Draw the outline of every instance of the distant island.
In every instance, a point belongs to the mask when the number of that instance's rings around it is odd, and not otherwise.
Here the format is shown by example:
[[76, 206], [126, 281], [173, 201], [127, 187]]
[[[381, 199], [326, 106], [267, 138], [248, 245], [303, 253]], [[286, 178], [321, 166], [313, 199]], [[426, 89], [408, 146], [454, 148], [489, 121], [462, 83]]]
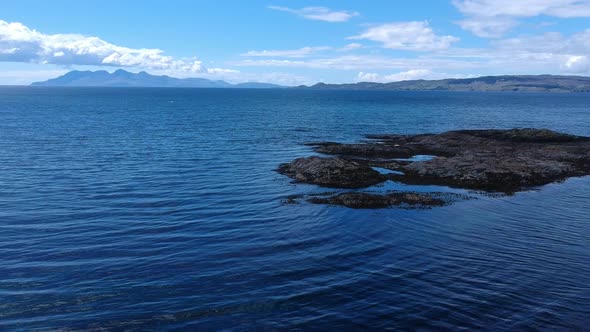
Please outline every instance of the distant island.
[[112, 73], [103, 70], [95, 71], [71, 71], [59, 77], [45, 81], [32, 83], [31, 86], [50, 86], [73, 87], [174, 87], [197, 88], [256, 88], [260, 89], [267, 88], [282, 88], [282, 86], [268, 83], [250, 82], [245, 83], [233, 84], [220, 80], [212, 80], [201, 78], [189, 78], [181, 79], [164, 75], [160, 76], [152, 75], [145, 72], [133, 73], [120, 69]]
[[590, 92], [590, 77], [576, 76], [542, 75], [506, 75], [504, 76], [487, 76], [474, 78], [458, 79], [424, 80], [413, 80], [385, 83], [363, 82], [347, 84], [331, 84], [319, 83], [309, 87], [301, 86], [300, 88], [319, 90], [368, 90], [391, 91], [506, 91], [545, 92]]
[[[505, 75], [503, 76], [487, 76], [474, 78], [430, 80], [411, 80], [387, 83], [364, 82], [343, 84], [332, 84], [320, 83], [310, 86], [303, 86], [293, 87], [297, 89], [320, 90], [364, 90], [387, 91], [497, 91], [552, 92], [590, 92], [590, 77], [578, 76], [543, 75]], [[232, 84], [222, 80], [211, 80], [203, 78], [189, 78], [181, 79], [164, 75], [160, 76], [152, 75], [145, 72], [133, 73], [120, 69], [112, 73], [103, 70], [97, 71], [71, 71], [59, 77], [42, 82], [35, 82], [30, 85], [37, 86], [90, 87], [175, 87], [198, 88], [251, 88], [262, 89], [285, 88], [287, 87], [269, 83], [251, 82]]]

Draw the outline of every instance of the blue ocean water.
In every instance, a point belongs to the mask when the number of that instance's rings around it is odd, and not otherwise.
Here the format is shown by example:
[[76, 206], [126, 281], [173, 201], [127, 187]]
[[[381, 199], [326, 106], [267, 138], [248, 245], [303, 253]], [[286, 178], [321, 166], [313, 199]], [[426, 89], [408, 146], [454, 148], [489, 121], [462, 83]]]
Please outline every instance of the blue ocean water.
[[[30, 331], [109, 330], [356, 330], [379, 329], [404, 330], [585, 330], [590, 324], [590, 177], [576, 178], [507, 197], [482, 196], [431, 210], [361, 210], [305, 204], [282, 204], [286, 196], [323, 190], [309, 185], [295, 184], [274, 171], [279, 163], [314, 153], [301, 143], [324, 140], [350, 142], [362, 140], [364, 134], [440, 132], [453, 129], [539, 127], [590, 136], [590, 94], [399, 92], [364, 92], [279, 90], [52, 88], [0, 87], [0, 330]], [[392, 182], [387, 187], [406, 187]]]

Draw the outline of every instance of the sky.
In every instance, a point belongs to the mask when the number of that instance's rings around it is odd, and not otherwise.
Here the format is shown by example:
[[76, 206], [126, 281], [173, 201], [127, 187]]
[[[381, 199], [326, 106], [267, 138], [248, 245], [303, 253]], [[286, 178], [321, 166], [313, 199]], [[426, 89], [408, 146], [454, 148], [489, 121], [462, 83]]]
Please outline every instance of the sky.
[[0, 85], [20, 85], [55, 77], [72, 70], [124, 70], [179, 77], [199, 77], [224, 80], [232, 83], [254, 81], [293, 85], [318, 83], [385, 82], [415, 79], [457, 78], [509, 74], [549, 74], [590, 75], [590, 0], [373, 0], [369, 1], [241, 0], [190, 1], [186, 0], [116, 0], [57, 1], [8, 0], [0, 3]]

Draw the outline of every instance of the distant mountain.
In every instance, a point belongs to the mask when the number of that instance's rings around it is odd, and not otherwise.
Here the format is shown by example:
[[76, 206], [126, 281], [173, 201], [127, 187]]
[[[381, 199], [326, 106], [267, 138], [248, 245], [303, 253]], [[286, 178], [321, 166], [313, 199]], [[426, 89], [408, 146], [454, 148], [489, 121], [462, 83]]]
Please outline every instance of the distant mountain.
[[[541, 75], [507, 75], [503, 76], [487, 76], [475, 78], [431, 80], [414, 80], [386, 83], [363, 82], [346, 84], [331, 84], [319, 83], [312, 86], [302, 86], [298, 88], [320, 90], [369, 90], [392, 91], [514, 91], [541, 92], [590, 92], [590, 77], [576, 76]], [[133, 73], [120, 69], [112, 73], [103, 70], [95, 71], [71, 71], [62, 76], [42, 82], [31, 83], [35, 86], [60, 86], [83, 87], [174, 87], [207, 88], [245, 88], [258, 89], [283, 88], [283, 86], [267, 83], [252, 82], [233, 84], [220, 80], [212, 80], [201, 78], [191, 78], [181, 79], [168, 76], [158, 76], [149, 74], [145, 72]]]
[[174, 87], [207, 88], [280, 88], [283, 86], [267, 83], [249, 82], [247, 83], [233, 84], [220, 80], [212, 80], [201, 78], [191, 78], [181, 79], [168, 76], [159, 76], [151, 75], [143, 71], [139, 73], [133, 73], [120, 69], [112, 73], [103, 70], [95, 71], [71, 71], [62, 76], [42, 82], [37, 82], [30, 84], [34, 86], [57, 86], [80, 87]]
[[386, 83], [382, 83], [362, 82], [350, 84], [331, 84], [319, 83], [310, 87], [300, 87], [308, 89], [337, 90], [372, 90], [395, 91], [417, 91], [421, 90], [432, 91], [516, 91], [539, 92], [590, 92], [590, 77], [574, 76], [540, 75], [509, 75], [507, 76], [488, 76], [475, 78], [459, 79], [425, 80], [414, 80]]

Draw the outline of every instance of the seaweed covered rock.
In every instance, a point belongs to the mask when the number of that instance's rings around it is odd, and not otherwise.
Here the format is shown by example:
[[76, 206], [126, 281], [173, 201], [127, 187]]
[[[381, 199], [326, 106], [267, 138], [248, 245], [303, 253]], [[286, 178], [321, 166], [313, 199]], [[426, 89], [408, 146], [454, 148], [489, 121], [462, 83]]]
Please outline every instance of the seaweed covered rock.
[[367, 136], [375, 142], [352, 144], [325, 143], [315, 146], [315, 150], [327, 154], [344, 155], [348, 158], [363, 158], [368, 165], [384, 164], [383, 158], [402, 158], [415, 155], [436, 155], [436, 158], [408, 163], [397, 168], [403, 175], [389, 175], [390, 179], [409, 184], [430, 184], [445, 185], [462, 188], [511, 193], [528, 187], [542, 185], [572, 177], [590, 174], [590, 138], [557, 132], [545, 129], [518, 128], [506, 130], [495, 129], [450, 131], [438, 134], [398, 135], [377, 135]]
[[282, 174], [286, 175], [299, 182], [319, 185], [324, 187], [343, 188], [363, 188], [384, 182], [387, 178], [367, 165], [362, 164], [355, 161], [338, 158], [325, 158], [314, 156], [305, 158], [298, 158], [289, 163], [283, 164], [279, 166], [278, 172]]
[[325, 204], [346, 206], [352, 208], [363, 209], [388, 208], [386, 207], [408, 205], [414, 207], [428, 207], [445, 205], [445, 201], [432, 195], [412, 192], [396, 192], [382, 195], [378, 194], [358, 192], [343, 193], [329, 197], [313, 197], [307, 201], [316, 204]]
[[463, 188], [511, 193], [526, 187], [546, 184], [567, 177], [575, 170], [571, 163], [554, 160], [548, 160], [515, 156], [506, 159], [488, 156], [482, 157], [467, 154], [451, 158], [438, 158], [428, 161], [412, 163], [404, 167], [405, 176], [395, 179], [406, 183], [425, 184], [437, 184]]
[[[281, 165], [279, 171], [299, 181], [328, 187], [357, 188], [367, 187], [388, 180], [392, 180], [407, 184], [430, 185], [440, 185], [468, 189], [473, 189], [510, 194], [534, 186], [542, 185], [576, 176], [590, 175], [590, 138], [557, 132], [546, 129], [517, 128], [505, 130], [496, 129], [451, 131], [435, 134], [401, 135], [377, 135], [367, 136], [370, 140], [362, 143], [346, 144], [331, 142], [311, 143], [315, 151], [336, 156], [332, 158], [311, 157], [297, 159], [288, 164]], [[316, 203], [336, 204], [352, 207], [384, 207], [401, 204], [413, 204], [408, 201], [411, 197], [418, 197], [420, 202], [426, 197], [410, 195], [412, 193], [381, 195], [362, 193], [346, 193], [327, 198], [311, 199]], [[379, 167], [394, 171], [387, 174], [381, 174], [370, 167]], [[431, 159], [410, 159], [419, 155], [435, 156]]]

